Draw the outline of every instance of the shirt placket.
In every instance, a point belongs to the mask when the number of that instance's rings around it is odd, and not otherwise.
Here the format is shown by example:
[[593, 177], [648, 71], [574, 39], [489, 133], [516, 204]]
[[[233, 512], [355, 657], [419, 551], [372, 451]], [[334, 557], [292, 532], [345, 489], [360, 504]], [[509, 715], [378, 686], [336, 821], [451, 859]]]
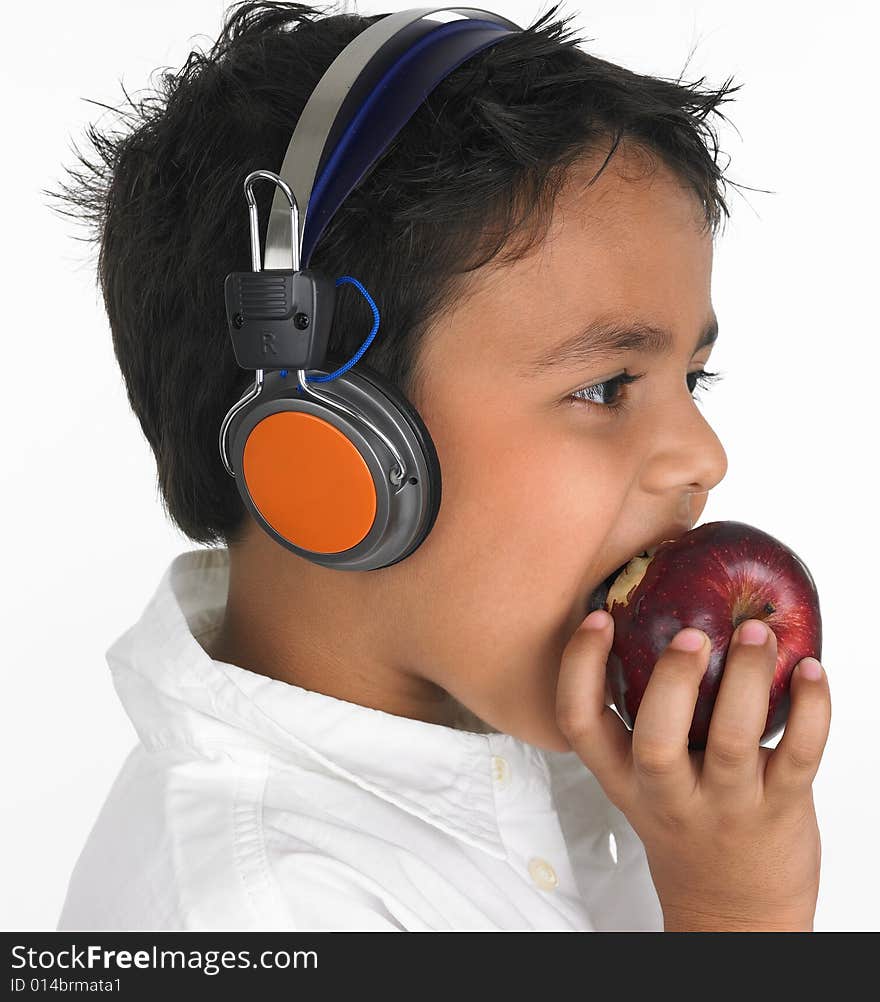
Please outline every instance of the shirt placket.
[[569, 920], [574, 928], [590, 932], [593, 928], [578, 890], [567, 847], [552, 797], [549, 768], [540, 750], [509, 735], [495, 732], [489, 736], [489, 754], [499, 832], [511, 865], [536, 892]]

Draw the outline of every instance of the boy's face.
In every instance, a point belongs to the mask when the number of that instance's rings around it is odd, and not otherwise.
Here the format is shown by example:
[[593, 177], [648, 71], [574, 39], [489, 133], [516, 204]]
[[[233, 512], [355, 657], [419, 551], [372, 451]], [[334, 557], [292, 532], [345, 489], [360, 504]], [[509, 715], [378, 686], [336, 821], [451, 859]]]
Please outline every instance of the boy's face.
[[[687, 376], [706, 366], [711, 348], [694, 349], [713, 315], [710, 293], [712, 246], [697, 197], [660, 163], [645, 177], [644, 163], [621, 148], [592, 187], [585, 185], [601, 161], [592, 160], [573, 172], [557, 201], [548, 236], [526, 258], [500, 268], [495, 261], [473, 275], [472, 289], [428, 333], [418, 362], [422, 378], [412, 398], [432, 435], [442, 469], [442, 502], [431, 532], [414, 553], [391, 567], [364, 573], [326, 569], [291, 554], [250, 522], [243, 546], [233, 549], [226, 623], [215, 645], [214, 656], [337, 698], [435, 723], [452, 723], [456, 716], [452, 697], [494, 728], [549, 750], [568, 751], [570, 746], [555, 724], [555, 693], [562, 651], [588, 612], [590, 594], [609, 573], [656, 541], [679, 535], [697, 523], [709, 492], [726, 473], [726, 453], [692, 398]], [[646, 323], [671, 332], [670, 353], [656, 356], [630, 350], [590, 360], [551, 361], [556, 347], [599, 319]], [[604, 385], [583, 394], [592, 404], [567, 399], [571, 393], [625, 372], [643, 377], [631, 385]], [[623, 397], [627, 408], [614, 414], [607, 407]]]
[[[564, 752], [571, 748], [555, 723], [555, 691], [562, 651], [588, 611], [590, 593], [609, 573], [654, 542], [681, 534], [698, 522], [709, 492], [726, 474], [725, 450], [694, 401], [687, 377], [706, 366], [712, 348], [694, 349], [714, 315], [711, 300], [712, 237], [700, 231], [703, 217], [697, 197], [658, 161], [656, 173], [637, 180], [639, 162], [620, 149], [596, 183], [584, 188], [600, 160], [574, 173], [558, 199], [549, 236], [526, 258], [499, 270], [494, 263], [477, 275], [472, 294], [463, 297], [427, 336], [420, 362], [423, 382], [414, 401], [432, 434], [442, 469], [442, 504], [430, 535], [411, 556], [387, 571], [389, 610], [400, 645], [395, 654], [410, 672], [431, 680], [492, 726], [538, 746]], [[639, 321], [671, 332], [670, 353], [656, 356], [630, 350], [595, 360], [549, 362], [554, 348], [599, 318]], [[643, 376], [633, 385], [601, 386], [580, 395], [594, 404], [567, 399], [575, 391], [625, 372]], [[627, 408], [615, 415], [607, 406], [626, 396]]]

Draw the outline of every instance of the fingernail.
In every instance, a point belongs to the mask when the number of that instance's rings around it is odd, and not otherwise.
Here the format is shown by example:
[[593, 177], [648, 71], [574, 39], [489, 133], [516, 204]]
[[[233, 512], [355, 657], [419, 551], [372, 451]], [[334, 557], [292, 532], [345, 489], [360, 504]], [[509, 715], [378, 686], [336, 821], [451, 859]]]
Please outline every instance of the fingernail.
[[592, 630], [602, 630], [610, 623], [611, 617], [606, 611], [599, 609], [592, 612], [587, 616], [582, 625], [585, 629]]
[[800, 663], [800, 674], [807, 679], [812, 680], [817, 680], [821, 678], [823, 673], [823, 669], [821, 664], [815, 657], [806, 657]]
[[700, 650], [703, 646], [707, 638], [705, 633], [695, 628], [685, 628], [676, 635], [672, 641], [670, 646], [678, 650], [693, 652]]
[[766, 641], [768, 634], [767, 628], [765, 624], [758, 620], [748, 620], [740, 626], [738, 638], [740, 643], [748, 645], [758, 645], [762, 644]]

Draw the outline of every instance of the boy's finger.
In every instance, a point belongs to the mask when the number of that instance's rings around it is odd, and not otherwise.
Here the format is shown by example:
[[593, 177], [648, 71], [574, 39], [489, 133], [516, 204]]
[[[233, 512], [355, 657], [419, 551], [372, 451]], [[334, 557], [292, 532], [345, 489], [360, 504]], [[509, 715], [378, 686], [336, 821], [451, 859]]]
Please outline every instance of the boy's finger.
[[606, 666], [613, 636], [613, 620], [606, 612], [602, 629], [589, 629], [586, 619], [575, 632], [563, 652], [556, 690], [556, 709], [557, 725], [576, 753], [597, 778], [612, 801], [619, 806], [629, 783], [630, 773], [628, 764], [631, 741], [629, 730], [614, 710], [606, 704]]
[[701, 776], [701, 787], [737, 794], [755, 789], [758, 778], [760, 741], [767, 719], [771, 685], [776, 665], [778, 648], [775, 633], [761, 621], [747, 620], [738, 626], [729, 645], [719, 690], [712, 711]]
[[767, 763], [764, 776], [765, 801], [783, 804], [787, 800], [802, 798], [813, 782], [819, 766], [830, 729], [831, 711], [830, 693], [826, 673], [820, 664], [820, 677], [814, 680], [803, 673], [804, 662], [814, 660], [807, 658], [797, 664], [792, 675], [790, 689], [790, 710], [783, 734]]
[[[638, 708], [632, 738], [633, 767], [643, 789], [670, 807], [687, 800], [693, 792], [696, 779], [688, 748], [689, 733], [698, 696], [700, 682], [708, 666], [710, 644], [705, 632], [692, 628], [685, 628], [678, 633], [656, 662]], [[683, 649], [677, 645], [689, 639], [702, 640], [698, 650]]]

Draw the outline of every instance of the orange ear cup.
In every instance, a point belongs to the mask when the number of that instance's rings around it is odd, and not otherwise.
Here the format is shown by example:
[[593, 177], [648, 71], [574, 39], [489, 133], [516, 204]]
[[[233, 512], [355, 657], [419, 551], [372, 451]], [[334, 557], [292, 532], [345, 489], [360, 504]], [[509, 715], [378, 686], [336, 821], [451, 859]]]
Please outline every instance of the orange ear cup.
[[299, 548], [322, 553], [335, 553], [354, 547], [369, 533], [376, 515], [377, 499], [371, 471], [355, 445], [336, 427], [314, 415], [302, 412], [280, 411], [269, 415], [254, 426], [244, 444], [242, 464], [246, 486], [256, 508], [274, 530]]

